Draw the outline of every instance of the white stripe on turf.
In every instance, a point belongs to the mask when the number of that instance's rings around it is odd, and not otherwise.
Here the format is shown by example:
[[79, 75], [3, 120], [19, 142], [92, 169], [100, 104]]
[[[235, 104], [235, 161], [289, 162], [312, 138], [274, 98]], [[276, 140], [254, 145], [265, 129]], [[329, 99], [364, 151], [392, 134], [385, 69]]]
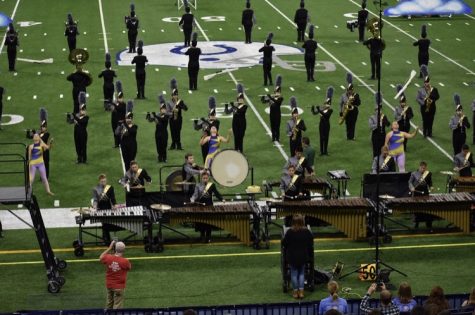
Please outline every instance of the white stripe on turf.
[[[374, 94], [377, 92], [372, 88], [358, 76], [355, 75], [353, 71], [352, 71], [335, 56], [330, 52], [321, 44], [319, 44], [319, 48], [324, 52], [330, 57], [346, 71], [352, 73], [354, 78], [357, 80], [365, 87]], [[296, 24], [287, 16], [273, 4], [268, 0], [263, 0], [270, 6], [292, 25], [296, 28]], [[453, 157], [432, 139], [430, 138], [425, 138], [430, 142], [443, 154], [452, 161]], [[394, 111], [394, 107], [383, 97], [383, 102], [390, 108]], [[417, 127], [412, 123], [410, 124], [414, 127]], [[419, 130], [419, 133], [422, 134], [422, 130]], [[348, 0], [353, 1], [354, 0]]]

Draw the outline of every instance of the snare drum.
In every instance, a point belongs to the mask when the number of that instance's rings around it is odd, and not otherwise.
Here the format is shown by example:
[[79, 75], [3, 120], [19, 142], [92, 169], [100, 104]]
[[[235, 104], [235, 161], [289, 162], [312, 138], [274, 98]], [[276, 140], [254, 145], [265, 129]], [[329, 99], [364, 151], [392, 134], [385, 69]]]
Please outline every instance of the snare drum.
[[216, 154], [212, 161], [211, 168], [211, 172], [213, 177], [216, 182], [223, 186], [228, 187], [234, 187], [242, 183], [246, 179], [249, 169], [248, 161], [245, 156], [241, 153], [237, 151], [228, 149], [230, 150], [224, 150]]

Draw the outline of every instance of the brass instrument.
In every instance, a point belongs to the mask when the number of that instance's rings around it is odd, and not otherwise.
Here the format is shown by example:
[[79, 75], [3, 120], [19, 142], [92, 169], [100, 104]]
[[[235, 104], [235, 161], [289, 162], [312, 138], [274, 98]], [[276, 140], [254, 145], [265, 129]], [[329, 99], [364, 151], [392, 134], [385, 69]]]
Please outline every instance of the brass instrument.
[[424, 100], [425, 106], [426, 104], [425, 112], [429, 112], [431, 108], [433, 101], [430, 97], [430, 95], [432, 91], [433, 88], [430, 86], [428, 87], [426, 87], [425, 90], [427, 95]]
[[458, 124], [460, 127], [463, 127], [463, 121], [465, 117], [464, 113], [459, 119]]
[[80, 49], [76, 49], [72, 50], [68, 56], [68, 61], [72, 64], [76, 66], [76, 72], [79, 72], [87, 76], [89, 80], [88, 84], [85, 85], [89, 86], [92, 83], [93, 79], [89, 72], [87, 70], [83, 69], [83, 65], [89, 60], [89, 54], [87, 50], [78, 48]]
[[384, 119], [385, 115], [382, 113], [381, 112], [380, 119], [380, 127], [383, 128], [384, 127], [383, 124]]
[[350, 95], [344, 105], [344, 109], [341, 117], [340, 118], [339, 122], [340, 126], [346, 119], [348, 112], [354, 110], [354, 105], [352, 104], [354, 99], [354, 95]]
[[401, 113], [401, 118], [407, 119], [406, 118], [406, 113], [409, 107], [409, 106], [406, 105], [402, 112]]
[[372, 33], [374, 38], [380, 38], [380, 33], [383, 26], [382, 20], [381, 22], [380, 19], [376, 17], [375, 17], [371, 19], [370, 19], [367, 24], [367, 29]]
[[388, 163], [392, 157], [389, 154], [384, 160], [382, 166], [381, 164], [380, 170], [385, 170]]
[[469, 152], [465, 155], [463, 165], [459, 167], [454, 167], [454, 171], [458, 172], [463, 169], [470, 166], [469, 157], [470, 159], [471, 153], [472, 152]]
[[295, 141], [297, 139], [297, 135], [299, 131], [298, 124], [300, 123], [301, 119], [297, 119], [294, 126], [293, 125], [292, 132], [292, 141]]

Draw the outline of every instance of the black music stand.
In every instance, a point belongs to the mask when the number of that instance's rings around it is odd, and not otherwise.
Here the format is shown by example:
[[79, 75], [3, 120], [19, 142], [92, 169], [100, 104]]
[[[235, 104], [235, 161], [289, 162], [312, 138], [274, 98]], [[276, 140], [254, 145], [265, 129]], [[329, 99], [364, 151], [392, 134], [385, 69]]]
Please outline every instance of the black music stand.
[[337, 194], [338, 198], [342, 198], [341, 197], [345, 198], [346, 197], [347, 185], [349, 179], [350, 181], [351, 177], [347, 174], [346, 170], [331, 170], [333, 171], [328, 171], [327, 174], [330, 178], [332, 180], [336, 182], [337, 184]]

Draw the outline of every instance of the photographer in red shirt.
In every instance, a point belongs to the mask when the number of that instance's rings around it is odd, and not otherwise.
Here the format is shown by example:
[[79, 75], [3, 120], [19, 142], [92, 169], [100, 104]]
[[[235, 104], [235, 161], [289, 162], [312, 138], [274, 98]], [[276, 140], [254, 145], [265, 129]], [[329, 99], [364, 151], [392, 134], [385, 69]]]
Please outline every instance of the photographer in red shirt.
[[107, 299], [107, 303], [106, 307], [109, 309], [118, 309], [123, 307], [124, 297], [124, 293], [126, 284], [127, 272], [131, 269], [131, 265], [128, 259], [124, 258], [123, 256], [125, 249], [125, 243], [113, 241], [108, 248], [100, 256], [100, 262], [106, 266], [106, 277]]

